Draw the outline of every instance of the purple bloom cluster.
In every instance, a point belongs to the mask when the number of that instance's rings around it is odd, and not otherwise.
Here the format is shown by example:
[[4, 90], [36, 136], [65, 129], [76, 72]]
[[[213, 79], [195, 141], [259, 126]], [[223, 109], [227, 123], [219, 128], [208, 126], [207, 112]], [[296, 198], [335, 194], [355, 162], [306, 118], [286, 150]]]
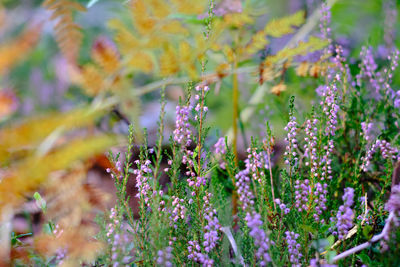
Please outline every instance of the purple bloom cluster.
[[239, 201], [241, 204], [243, 210], [245, 211], [249, 208], [251, 208], [254, 204], [254, 196], [251, 190], [250, 185], [249, 171], [246, 169], [241, 171], [235, 176], [237, 192], [239, 197]]
[[266, 266], [268, 261], [269, 262], [271, 261], [271, 259], [268, 252], [270, 244], [272, 244], [272, 242], [271, 242], [262, 228], [261, 229], [262, 225], [261, 215], [255, 212], [251, 213], [253, 214], [247, 213], [247, 214], [245, 218], [247, 225], [250, 229], [250, 236], [254, 239], [254, 243], [257, 248], [256, 256], [259, 261], [259, 266]]
[[275, 199], [275, 203], [280, 206], [278, 207], [280, 208], [282, 213], [284, 214], [288, 214], [290, 212], [290, 208], [287, 207], [286, 204], [285, 204], [279, 199]]
[[320, 103], [327, 118], [327, 122], [325, 130], [325, 135], [330, 135], [334, 136], [335, 134], [337, 122], [337, 113], [339, 109], [339, 107], [336, 102], [337, 88], [335, 83], [331, 83], [323, 93], [322, 95], [324, 99]]
[[188, 258], [192, 260], [201, 264], [203, 265], [201, 266], [209, 267], [213, 266], [214, 262], [214, 260], [210, 259], [208, 255], [206, 254], [201, 253], [201, 248], [197, 240], [193, 240], [195, 241], [189, 241], [188, 251], [189, 253]]
[[171, 263], [172, 255], [172, 247], [168, 247], [163, 250], [159, 250], [157, 253], [157, 258], [156, 263], [160, 266], [167, 267], [171, 267], [174, 265]]
[[327, 209], [326, 204], [327, 199], [326, 196], [328, 192], [327, 189], [327, 185], [326, 183], [322, 184], [318, 182], [318, 183], [315, 184], [314, 189], [314, 198], [315, 208], [315, 212], [313, 216], [316, 222], [326, 223], [325, 222], [323, 218], [321, 221], [320, 216], [322, 215], [322, 211], [324, 211]]
[[125, 234], [121, 236], [120, 232], [121, 226], [121, 221], [115, 208], [112, 208], [110, 214], [109, 218], [110, 222], [106, 227], [106, 233], [107, 241], [111, 246], [111, 260], [113, 264], [112, 266], [118, 267], [120, 263], [127, 264], [131, 261], [130, 251], [126, 248], [129, 242], [128, 236]]
[[152, 169], [150, 168], [150, 164], [151, 164], [150, 160], [146, 160], [143, 162], [136, 160], [135, 163], [137, 164], [137, 168], [133, 172], [136, 176], [136, 187], [138, 188], [138, 192], [136, 196], [137, 197], [141, 200], [144, 200], [145, 204], [148, 206], [150, 205], [149, 200], [151, 196], [151, 187], [149, 183], [149, 181], [151, 178], [150, 174], [152, 173]]
[[322, 162], [321, 160], [320, 165], [323, 164], [322, 168], [320, 169], [322, 170], [321, 175], [321, 180], [325, 180], [325, 178], [332, 179], [332, 170], [331, 166], [332, 160], [330, 157], [330, 156], [332, 153], [334, 147], [333, 142], [334, 141], [330, 139], [328, 142], [328, 144], [323, 147], [325, 153], [322, 157]]
[[351, 207], [353, 205], [354, 201], [354, 189], [349, 187], [345, 188], [343, 197], [342, 198], [344, 204], [340, 206], [336, 216], [336, 218], [331, 218], [332, 221], [336, 221], [337, 232], [333, 231], [333, 234], [338, 236], [339, 239], [343, 239], [348, 232], [348, 231], [352, 226], [353, 225], [354, 213]]
[[364, 137], [367, 142], [371, 140], [371, 133], [374, 126], [374, 124], [370, 122], [371, 123], [362, 122], [361, 125], [362, 131], [361, 135]]
[[292, 264], [292, 266], [300, 266], [300, 261], [302, 256], [303, 256], [299, 251], [299, 250], [301, 246], [296, 240], [299, 238], [299, 234], [292, 232], [286, 231], [285, 234], [285, 239], [287, 243], [288, 247], [289, 256], [289, 260]]
[[393, 160], [398, 161], [400, 160], [400, 156], [399, 151], [397, 148], [392, 147], [390, 143], [385, 140], [383, 140], [377, 139], [375, 143], [369, 149], [364, 157], [362, 157], [363, 162], [362, 163], [361, 168], [365, 173], [370, 165], [373, 156], [378, 150], [378, 148], [381, 152], [382, 157], [385, 159], [389, 159], [389, 158]]
[[[330, 44], [332, 42], [331, 37], [331, 30], [330, 26], [331, 22], [331, 14], [330, 7], [324, 2], [321, 7], [321, 13], [322, 15], [320, 21], [319, 27], [323, 38], [328, 40]], [[332, 52], [333, 51], [328, 51], [328, 53]]]
[[303, 211], [307, 209], [307, 205], [309, 198], [310, 193], [311, 195], [311, 190], [310, 183], [308, 179], [303, 180], [305, 181], [301, 181], [297, 180], [295, 186], [295, 206], [299, 212]]
[[287, 125], [287, 126], [283, 129], [288, 132], [286, 138], [285, 136], [286, 146], [286, 150], [284, 154], [285, 156], [285, 164], [291, 166], [292, 166], [292, 161], [294, 161], [293, 166], [297, 165], [298, 158], [296, 150], [298, 146], [296, 137], [297, 133], [297, 124], [296, 119], [294, 116], [290, 116], [290, 119]]
[[317, 146], [317, 129], [316, 125], [319, 121], [316, 119], [308, 119], [306, 122], [305, 132], [306, 134], [305, 141], [307, 142], [304, 146], [304, 151], [305, 149], [304, 155], [306, 159], [305, 165], [310, 167], [310, 176], [313, 177], [317, 177], [318, 163], [317, 150], [316, 146]]
[[396, 185], [392, 187], [392, 188], [390, 197], [388, 201], [385, 205], [385, 209], [390, 212], [394, 212], [396, 215], [400, 217], [400, 185]]
[[216, 210], [211, 208], [210, 202], [210, 198], [212, 197], [211, 193], [206, 192], [206, 194], [203, 198], [204, 204], [204, 218], [206, 219], [207, 223], [207, 224], [204, 228], [204, 239], [203, 243], [204, 249], [207, 253], [211, 251], [216, 245], [218, 238], [218, 231], [220, 227], [218, 219], [216, 215]]
[[225, 138], [224, 137], [220, 137], [222, 138], [219, 138], [217, 142], [215, 143], [214, 148], [216, 154], [225, 154], [226, 152], [225, 142]]
[[192, 133], [190, 129], [190, 123], [188, 122], [189, 118], [190, 111], [192, 110], [192, 106], [188, 105], [190, 106], [177, 106], [176, 109], [176, 116], [175, 129], [173, 133], [174, 135], [174, 141], [175, 141], [179, 144], [183, 145], [188, 146], [191, 144], [192, 140]]
[[252, 178], [262, 184], [262, 182], [261, 177], [265, 176], [264, 169], [265, 169], [269, 168], [267, 155], [264, 151], [260, 152], [257, 152], [255, 148], [248, 148], [247, 151], [248, 155], [246, 160], [245, 161], [246, 165], [246, 169], [248, 169], [251, 174]]
[[170, 225], [174, 227], [176, 229], [177, 227], [176, 222], [180, 219], [185, 219], [186, 213], [186, 208], [183, 203], [185, 199], [181, 199], [175, 196], [172, 196], [172, 203], [173, 209], [171, 213], [170, 211]]

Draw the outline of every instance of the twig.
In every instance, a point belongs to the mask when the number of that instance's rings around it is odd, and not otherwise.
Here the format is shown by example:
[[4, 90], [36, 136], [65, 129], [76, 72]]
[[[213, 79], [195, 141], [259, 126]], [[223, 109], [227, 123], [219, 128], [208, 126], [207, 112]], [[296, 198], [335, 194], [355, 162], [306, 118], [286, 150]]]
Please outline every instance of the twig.
[[372, 244], [377, 242], [387, 235], [389, 231], [391, 222], [396, 218], [394, 212], [392, 211], [389, 215], [389, 216], [385, 225], [381, 233], [373, 237], [368, 241], [362, 244], [345, 251], [338, 255], [333, 258], [333, 262], [335, 262], [346, 257], [358, 252], [364, 249], [369, 247]]

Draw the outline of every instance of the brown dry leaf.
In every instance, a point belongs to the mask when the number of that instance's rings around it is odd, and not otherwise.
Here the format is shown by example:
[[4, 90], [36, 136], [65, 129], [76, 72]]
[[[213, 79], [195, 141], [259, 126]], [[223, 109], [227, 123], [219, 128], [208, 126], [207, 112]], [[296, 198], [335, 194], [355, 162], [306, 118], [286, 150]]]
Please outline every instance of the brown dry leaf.
[[10, 115], [16, 111], [19, 105], [19, 102], [17, 97], [13, 91], [9, 89], [4, 89], [0, 91], [0, 120]]
[[120, 58], [118, 53], [113, 43], [105, 38], [98, 38], [94, 43], [92, 49], [92, 57], [95, 62], [108, 74], [112, 74], [118, 71], [120, 64]]
[[297, 75], [302, 77], [306, 77], [308, 73], [308, 72], [310, 66], [308, 62], [304, 61], [305, 62], [299, 63], [301, 64], [297, 67], [296, 72]]
[[281, 83], [277, 85], [275, 85], [275, 86], [271, 88], [271, 93], [272, 93], [278, 96], [282, 93], [280, 92], [286, 91], [287, 86], [285, 84]]

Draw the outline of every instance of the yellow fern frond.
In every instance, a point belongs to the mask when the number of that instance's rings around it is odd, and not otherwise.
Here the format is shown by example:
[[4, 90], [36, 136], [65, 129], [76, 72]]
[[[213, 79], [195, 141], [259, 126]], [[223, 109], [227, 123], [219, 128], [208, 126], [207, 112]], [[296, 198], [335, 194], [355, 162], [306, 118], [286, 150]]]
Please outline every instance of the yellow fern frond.
[[266, 34], [273, 37], [281, 37], [284, 35], [288, 34], [293, 33], [295, 29], [293, 27], [299, 26], [304, 23], [305, 19], [305, 16], [304, 11], [299, 11], [289, 16], [288, 16], [270, 21], [265, 27], [264, 30], [265, 34]]
[[142, 71], [146, 73], [150, 73], [154, 68], [153, 60], [151, 56], [147, 53], [145, 52], [138, 51], [131, 53], [131, 54], [128, 61], [127, 62], [127, 66], [132, 68], [136, 70]]
[[134, 19], [134, 26], [138, 31], [140, 34], [145, 36], [151, 34], [155, 28], [156, 24], [156, 20], [152, 17], [150, 15], [147, 8], [146, 4], [144, 0], [134, 0], [136, 1], [131, 1], [131, 9], [132, 15]]
[[36, 146], [45, 138], [57, 129], [67, 130], [79, 127], [93, 123], [94, 119], [105, 113], [104, 109], [95, 109], [86, 107], [84, 108], [76, 109], [67, 113], [55, 114], [51, 114], [44, 117], [38, 117], [17, 125], [0, 129], [0, 161], [4, 162], [11, 154], [20, 150]]
[[89, 137], [76, 139], [61, 147], [43, 156], [33, 155], [23, 160], [19, 161], [19, 163], [7, 172], [0, 182], [0, 209], [6, 205], [13, 204], [18, 204], [25, 194], [31, 193], [36, 190], [47, 178], [51, 172], [68, 168], [73, 163], [79, 160], [87, 159], [91, 156], [98, 154], [115, 144], [115, 138], [108, 136], [98, 136], [96, 137]]
[[88, 95], [93, 96], [97, 95], [100, 92], [104, 89], [105, 85], [104, 77], [98, 68], [92, 64], [86, 64], [82, 69], [78, 82]]
[[296, 47], [292, 48], [286, 48], [279, 51], [276, 55], [272, 56], [266, 58], [265, 62], [267, 66], [271, 64], [274, 64], [282, 60], [291, 60], [294, 56], [301, 55], [305, 55], [308, 53], [322, 49], [328, 45], [328, 41], [326, 40], [311, 36], [307, 42], [300, 42]]
[[29, 27], [24, 30], [21, 35], [17, 37], [9, 42], [0, 45], [0, 74], [2, 74], [11, 68], [15, 64], [22, 60], [32, 49], [38, 41], [40, 34], [41, 30], [41, 26], [32, 26], [34, 27]]
[[172, 75], [178, 72], [179, 70], [179, 65], [177, 55], [175, 51], [171, 46], [167, 46], [160, 57], [160, 74], [163, 76], [167, 76]]
[[248, 14], [244, 13], [229, 13], [224, 16], [224, 23], [225, 21], [226, 25], [236, 27], [241, 27], [245, 25], [246, 24], [250, 24], [254, 22], [254, 19], [249, 16]]
[[244, 54], [253, 54], [259, 51], [260, 50], [265, 48], [265, 47], [269, 42], [266, 37], [266, 35], [264, 31], [260, 31], [253, 35], [250, 43], [246, 46], [244, 50]]
[[76, 60], [79, 54], [80, 46], [82, 39], [82, 34], [80, 30], [80, 26], [74, 22], [73, 17], [73, 13], [77, 11], [86, 12], [86, 8], [80, 4], [76, 2], [68, 0], [47, 0], [42, 4], [45, 8], [53, 12], [53, 13], [50, 19], [53, 20], [58, 20], [58, 23], [54, 27], [56, 39], [61, 51], [67, 60], [71, 63], [76, 63]]
[[113, 30], [116, 32], [114, 38], [114, 39], [118, 46], [122, 54], [128, 54], [132, 52], [132, 50], [140, 49], [141, 45], [141, 43], [138, 38], [136, 38], [128, 28], [120, 21], [116, 19], [113, 19], [108, 22], [108, 26]]
[[188, 34], [188, 30], [184, 27], [183, 26], [181, 22], [177, 20], [172, 20], [168, 21], [162, 25], [161, 30], [162, 33], [175, 34], [183, 35], [187, 35]]
[[168, 16], [171, 12], [171, 10], [170, 6], [167, 1], [163, 0], [147, 0], [147, 2], [150, 8], [153, 15], [158, 18], [164, 18]]
[[205, 12], [207, 7], [208, 1], [202, 0], [195, 0], [197, 1], [189, 0], [172, 0], [172, 2], [176, 7], [179, 13], [187, 14], [192, 15], [197, 15], [201, 14]]
[[192, 79], [196, 79], [198, 77], [196, 68], [194, 62], [194, 61], [196, 57], [196, 53], [192, 48], [188, 42], [184, 41], [181, 41], [179, 45], [179, 58], [181, 65], [181, 69], [184, 69], [189, 75]]

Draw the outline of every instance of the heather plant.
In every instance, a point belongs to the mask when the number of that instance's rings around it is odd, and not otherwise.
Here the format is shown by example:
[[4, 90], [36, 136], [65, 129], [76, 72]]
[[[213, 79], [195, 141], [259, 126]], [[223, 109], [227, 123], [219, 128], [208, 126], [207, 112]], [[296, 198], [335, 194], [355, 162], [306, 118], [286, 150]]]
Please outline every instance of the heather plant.
[[[307, 13], [300, 10], [283, 17], [265, 21], [263, 6], [257, 1], [132, 0], [123, 3], [124, 11], [107, 23], [112, 38], [102, 36], [94, 40], [84, 61], [79, 57], [83, 35], [73, 16], [87, 10], [79, 0], [45, 0], [43, 5], [57, 22], [54, 26], [55, 39], [68, 65], [72, 84], [79, 87], [81, 96], [90, 105], [60, 114], [56, 113], [19, 124], [9, 123], [0, 129], [0, 223], [0, 263], [17, 265], [60, 266], [92, 265], [97, 266], [396, 266], [400, 264], [400, 161], [399, 143], [400, 97], [397, 79], [399, 52], [395, 45], [396, 13], [391, 8], [394, 4], [382, 4], [385, 16], [383, 37], [384, 47], [377, 48], [367, 43], [351, 54], [335, 35], [335, 23], [332, 19], [331, 8], [335, 1], [306, 1]], [[36, 42], [38, 29], [34, 27], [4, 46], [0, 53], [10, 55], [0, 67], [2, 73], [21, 60], [20, 54], [28, 53]], [[14, 214], [32, 209], [41, 216], [40, 230], [25, 234], [15, 234], [11, 228]], [[159, 113], [156, 130], [141, 129], [140, 110], [149, 93], [159, 97]], [[92, 163], [101, 164], [113, 186], [113, 198], [88, 182]], [[103, 126], [102, 121], [109, 111], [116, 115], [128, 126], [127, 138], [111, 135], [112, 129]], [[215, 117], [218, 103], [229, 103], [227, 129], [220, 128]], [[178, 101], [168, 99], [168, 86], [184, 85]], [[125, 148], [110, 151], [108, 158], [95, 156], [118, 142]], [[276, 99], [278, 116], [260, 110]], [[4, 121], [16, 108], [11, 104], [4, 113]], [[303, 81], [308, 95], [298, 92]], [[222, 87], [229, 87], [231, 92], [227, 98]], [[174, 106], [172, 114], [168, 113], [169, 104]], [[101, 1], [90, 1], [89, 8]], [[172, 125], [168, 123], [169, 116], [174, 117]], [[242, 106], [247, 96], [250, 102]]]

